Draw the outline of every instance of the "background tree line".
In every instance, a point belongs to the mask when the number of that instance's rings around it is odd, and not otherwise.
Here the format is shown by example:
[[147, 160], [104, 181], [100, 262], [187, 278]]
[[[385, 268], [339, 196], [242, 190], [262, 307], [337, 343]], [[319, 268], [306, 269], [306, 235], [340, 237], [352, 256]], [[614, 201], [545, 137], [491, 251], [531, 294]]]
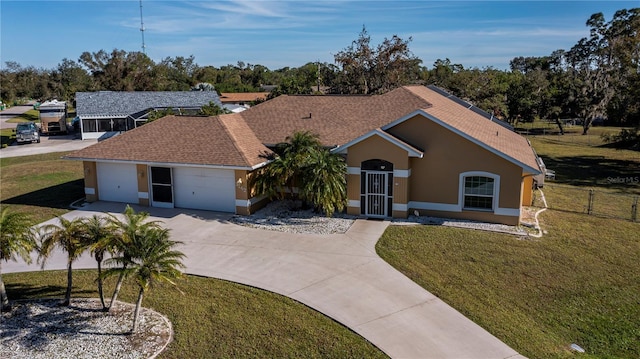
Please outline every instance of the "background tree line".
[[218, 92], [251, 92], [274, 88], [271, 97], [283, 94], [309, 94], [318, 92], [334, 94], [370, 94], [383, 93], [404, 84], [435, 84], [495, 115], [511, 122], [530, 121], [536, 118], [553, 119], [568, 118], [580, 118], [586, 134], [594, 118], [606, 118], [611, 125], [640, 126], [640, 8], [618, 10], [608, 22], [600, 12], [592, 15], [586, 22], [591, 35], [577, 41], [569, 50], [560, 49], [542, 57], [517, 57], [511, 60], [510, 69], [480, 68], [466, 68], [447, 59], [438, 59], [430, 69], [408, 49], [411, 39], [403, 40], [396, 35], [374, 46], [365, 28], [351, 44], [334, 55], [334, 63], [310, 62], [298, 68], [287, 67], [272, 70], [262, 65], [240, 62], [219, 67], [198, 65], [193, 57], [169, 57], [156, 63], [143, 53], [119, 50], [82, 53], [77, 61], [65, 58], [53, 69], [41, 69], [10, 62], [0, 71], [0, 96], [5, 103], [24, 98], [72, 100], [75, 92], [104, 90], [123, 91], [176, 91], [189, 90], [200, 83], [211, 83]]

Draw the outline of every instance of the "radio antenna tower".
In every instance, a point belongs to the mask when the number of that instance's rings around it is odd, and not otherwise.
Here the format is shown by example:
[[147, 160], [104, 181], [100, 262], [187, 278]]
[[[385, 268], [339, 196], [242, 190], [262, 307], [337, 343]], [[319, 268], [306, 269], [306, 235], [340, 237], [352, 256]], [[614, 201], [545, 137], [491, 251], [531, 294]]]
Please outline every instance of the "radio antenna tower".
[[145, 31], [143, 19], [142, 6], [142, 0], [140, 0], [140, 13], [141, 25], [140, 29], [142, 37], [142, 50], [143, 54], [146, 54], [146, 48], [144, 36], [144, 31]]

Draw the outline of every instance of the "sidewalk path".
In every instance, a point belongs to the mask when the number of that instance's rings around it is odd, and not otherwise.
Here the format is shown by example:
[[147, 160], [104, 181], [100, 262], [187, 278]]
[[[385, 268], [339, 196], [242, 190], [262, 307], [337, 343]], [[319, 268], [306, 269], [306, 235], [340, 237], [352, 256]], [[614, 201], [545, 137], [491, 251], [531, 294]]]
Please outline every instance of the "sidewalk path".
[[[211, 212], [171, 209], [141, 208], [151, 213], [152, 219], [164, 221], [167, 227], [171, 228], [172, 238], [184, 242], [180, 249], [186, 254], [185, 265], [188, 273], [233, 281], [272, 291], [295, 299], [333, 318], [361, 335], [393, 358], [524, 358], [515, 351], [483, 329], [388, 265], [375, 253], [375, 244], [388, 225], [388, 222], [357, 220], [346, 234], [332, 235], [293, 234], [242, 227], [228, 222], [231, 215]], [[98, 212], [122, 213], [122, 204], [97, 202], [82, 210], [69, 213], [66, 217], [88, 216]], [[39, 266], [11, 262], [3, 264], [3, 272], [38, 270]], [[48, 262], [47, 269], [65, 269], [64, 255], [58, 254]], [[92, 268], [96, 265], [89, 256], [84, 256], [73, 268]]]

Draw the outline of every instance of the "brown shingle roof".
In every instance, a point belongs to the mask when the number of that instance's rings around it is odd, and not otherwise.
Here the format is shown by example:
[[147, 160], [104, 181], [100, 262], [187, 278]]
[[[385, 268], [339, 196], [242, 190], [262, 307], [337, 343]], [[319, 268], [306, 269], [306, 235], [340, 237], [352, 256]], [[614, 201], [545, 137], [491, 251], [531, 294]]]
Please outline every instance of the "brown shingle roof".
[[244, 112], [214, 117], [195, 117], [169, 116], [90, 147], [75, 152], [66, 157], [80, 159], [102, 159], [145, 162], [251, 167], [265, 162], [263, 155], [271, 152], [265, 147], [281, 142], [297, 131], [309, 131], [318, 135], [322, 143], [327, 146], [343, 145], [378, 128], [389, 128], [396, 122], [417, 111], [423, 111], [459, 133], [520, 165], [534, 170], [538, 168], [535, 155], [525, 138], [489, 120], [424, 86], [406, 86], [382, 95], [364, 96], [281, 96], [258, 105]]
[[539, 168], [537, 163], [535, 154], [529, 143], [524, 137], [497, 124], [461, 105], [448, 99], [434, 91], [424, 86], [405, 86], [401, 90], [409, 92], [431, 103], [432, 107], [424, 109], [425, 112], [433, 116], [461, 132], [478, 141], [485, 144], [510, 158], [535, 170]]
[[311, 95], [292, 96], [284, 95], [260, 104], [239, 114], [264, 144], [271, 145], [285, 141], [286, 137], [297, 131], [310, 131], [318, 135], [324, 145], [331, 146], [344, 144], [375, 129], [393, 121], [420, 108], [427, 108], [431, 105], [423, 99], [416, 96], [408, 96], [406, 91], [402, 89], [397, 89], [383, 95], [363, 96], [354, 95], [346, 96], [324, 95], [315, 96]]
[[231, 119], [234, 115], [225, 115], [218, 117], [203, 117], [167, 116], [135, 129], [70, 154], [66, 157], [72, 159], [101, 159], [156, 163], [180, 163], [200, 165], [233, 166], [238, 167], [254, 167], [266, 161], [259, 155], [270, 152], [255, 136], [239, 117]]

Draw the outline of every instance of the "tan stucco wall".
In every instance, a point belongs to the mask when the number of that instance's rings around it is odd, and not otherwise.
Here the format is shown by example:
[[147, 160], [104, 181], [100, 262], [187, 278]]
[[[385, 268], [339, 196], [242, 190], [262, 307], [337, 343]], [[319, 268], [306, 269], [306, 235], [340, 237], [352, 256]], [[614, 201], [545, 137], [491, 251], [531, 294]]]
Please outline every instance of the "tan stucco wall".
[[358, 205], [358, 207], [347, 207], [347, 214], [351, 215], [355, 215], [356, 216], [361, 214], [361, 209]]
[[84, 184], [85, 188], [93, 188], [95, 194], [91, 195], [92, 194], [86, 194], [86, 200], [89, 202], [94, 202], [99, 200], [98, 193], [99, 193], [98, 188], [97, 175], [96, 162], [83, 161], [84, 180]]
[[250, 190], [248, 174], [246, 170], [235, 170], [235, 184], [236, 182], [235, 191], [235, 198], [238, 200], [245, 200], [249, 199], [249, 194]]
[[[246, 202], [249, 198], [251, 189], [249, 183], [249, 176], [247, 170], [235, 170], [235, 196], [236, 200], [242, 200]], [[237, 214], [244, 215], [248, 215], [252, 213], [249, 207], [236, 205], [235, 210]]]
[[360, 198], [360, 175], [351, 174], [347, 174], [347, 198], [351, 200], [359, 200]]
[[524, 206], [531, 206], [533, 202], [533, 176], [527, 176], [523, 178], [522, 185], [522, 199], [521, 204]]
[[374, 135], [348, 148], [347, 166], [360, 168], [361, 163], [364, 161], [374, 159], [380, 159], [388, 161], [394, 164], [394, 170], [403, 169], [408, 169], [409, 164], [407, 152], [386, 140]]
[[[360, 168], [363, 161], [378, 159], [384, 160], [393, 163], [393, 170], [409, 170], [409, 159], [407, 151], [400, 148], [396, 145], [378, 136], [372, 136], [348, 148], [347, 165], [349, 167]], [[393, 183], [393, 203], [406, 204], [409, 197], [409, 187], [407, 178], [398, 177], [394, 176]], [[360, 201], [361, 197], [360, 179], [360, 175], [349, 174], [347, 177], [347, 196], [348, 200]], [[358, 215], [361, 213], [361, 206], [347, 206], [347, 214]], [[389, 209], [393, 217], [406, 217], [406, 211], [393, 211]]]
[[252, 204], [249, 209], [249, 214], [255, 213], [258, 210], [264, 207], [272, 201], [267, 198], [264, 198]]
[[[236, 213], [242, 215], [249, 215], [266, 206], [271, 201], [267, 198], [257, 199], [257, 196], [253, 187], [253, 176], [255, 171], [237, 170], [235, 171], [236, 185], [236, 200], [250, 200], [253, 202], [249, 207], [241, 206], [236, 206]], [[241, 179], [243, 183], [239, 183], [238, 179]]]
[[137, 164], [136, 167], [137, 176], [138, 180], [138, 192], [149, 192], [149, 182], [148, 169], [147, 165]]
[[410, 183], [409, 178], [399, 177], [394, 176], [393, 179], [394, 184], [393, 185], [393, 203], [404, 204], [408, 202], [410, 197], [409, 194], [409, 185]]
[[[411, 175], [407, 178], [394, 176], [393, 197], [393, 204], [407, 204], [413, 201], [431, 204], [458, 205], [460, 198], [460, 174], [467, 172], [486, 172], [500, 177], [499, 199], [496, 208], [505, 209], [519, 209], [523, 199], [523, 172], [522, 168], [422, 116], [418, 115], [388, 130], [394, 136], [416, 147], [424, 150], [424, 158], [409, 157], [406, 151], [391, 143], [377, 136], [372, 136], [348, 148], [348, 167], [360, 168], [361, 162], [372, 159], [381, 159], [394, 163], [394, 170], [410, 170]], [[518, 224], [519, 216], [497, 215], [491, 212], [462, 210], [462, 212], [450, 211], [421, 210], [420, 213], [454, 218], [463, 218], [510, 224]], [[360, 175], [347, 175], [348, 200], [360, 201]], [[405, 217], [416, 209], [410, 208], [392, 211], [393, 217]], [[360, 207], [347, 207], [348, 214], [360, 214]]]
[[448, 204], [457, 204], [459, 195], [459, 177], [461, 173], [472, 171], [482, 171], [500, 175], [500, 185], [499, 208], [519, 208], [522, 173], [521, 168], [505, 160], [447, 129], [421, 116], [417, 116], [402, 123], [392, 128], [388, 132], [416, 147], [424, 149], [424, 158], [410, 158], [410, 166], [412, 171], [409, 186], [410, 200], [424, 202]]
[[[350, 200], [360, 201], [360, 175], [356, 175], [348, 174], [346, 178], [347, 178], [347, 199]], [[352, 207], [347, 204], [347, 213], [353, 215], [359, 215], [361, 210], [359, 206], [354, 206]]]
[[138, 187], [138, 193], [148, 193], [149, 198], [139, 198], [139, 205], [144, 206], [150, 206], [150, 197], [151, 195], [149, 187], [149, 180], [148, 165], [138, 164], [137, 163], [136, 168]]

